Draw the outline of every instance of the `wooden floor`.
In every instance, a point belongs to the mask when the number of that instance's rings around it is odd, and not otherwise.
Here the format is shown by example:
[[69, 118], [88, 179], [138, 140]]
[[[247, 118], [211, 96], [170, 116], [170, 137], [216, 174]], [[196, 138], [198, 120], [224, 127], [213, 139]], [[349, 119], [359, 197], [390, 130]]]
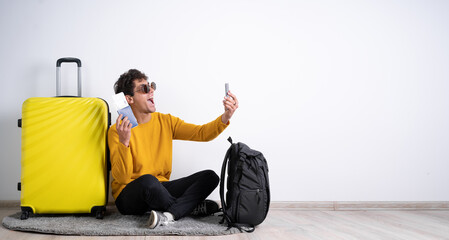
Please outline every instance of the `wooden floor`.
[[[92, 237], [51, 235], [10, 231], [2, 226], [0, 229], [0, 239], [8, 239], [15, 240], [28, 239], [32, 240], [37, 239], [43, 240], [52, 239], [87, 239], [91, 240], [104, 239], [112, 239], [116, 240], [121, 239], [135, 239], [139, 240], [150, 239], [274, 239], [278, 240], [285, 239], [329, 239], [333, 240], [344, 239], [361, 239], [366, 240], [373, 239], [377, 240], [396, 239], [412, 240], [417, 239], [421, 240], [440, 239], [449, 239], [449, 210], [435, 210], [431, 211], [419, 210], [396, 211], [392, 210], [384, 211], [323, 211], [272, 209], [264, 223], [257, 227], [255, 232], [215, 237], [179, 237], [175, 236], [159, 237], [144, 236], [118, 237]], [[0, 219], [18, 211], [18, 208], [0, 208]]]

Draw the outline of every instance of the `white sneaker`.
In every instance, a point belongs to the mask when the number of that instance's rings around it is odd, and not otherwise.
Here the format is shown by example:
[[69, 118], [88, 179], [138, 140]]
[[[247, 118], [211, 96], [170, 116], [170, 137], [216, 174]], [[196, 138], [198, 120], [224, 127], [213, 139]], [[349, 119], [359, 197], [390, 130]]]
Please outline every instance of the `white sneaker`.
[[166, 226], [169, 224], [174, 223], [174, 220], [170, 220], [161, 212], [152, 210], [147, 224], [150, 229], [153, 229], [159, 226]]

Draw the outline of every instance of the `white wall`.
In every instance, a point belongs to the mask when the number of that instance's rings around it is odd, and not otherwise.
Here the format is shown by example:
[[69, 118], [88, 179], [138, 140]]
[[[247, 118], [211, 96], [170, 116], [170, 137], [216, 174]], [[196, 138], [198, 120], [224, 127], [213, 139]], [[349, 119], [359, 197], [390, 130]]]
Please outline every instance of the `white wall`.
[[[174, 149], [173, 179], [207, 168], [219, 171], [224, 154], [228, 146], [226, 139], [229, 135], [263, 152], [269, 163], [273, 201], [448, 201], [449, 163], [449, 46], [449, 1], [399, 1], [293, 1], [282, 0], [270, 1], [116, 1], [0, 0], [0, 69], [2, 85], [0, 131], [0, 200], [19, 200], [16, 184], [20, 179], [20, 158], [21, 130], [16, 126], [21, 114], [21, 103], [30, 97], [55, 95], [55, 60], [61, 57], [74, 56], [83, 60], [83, 96], [100, 97], [111, 103], [112, 86], [120, 74], [131, 68], [139, 68], [157, 82], [156, 103], [158, 111], [175, 115], [187, 121], [200, 124], [213, 120], [223, 112], [222, 101], [225, 82], [229, 82], [232, 90], [239, 98], [240, 106], [229, 128], [219, 137], [210, 143], [176, 142]], [[75, 66], [63, 65], [63, 94], [75, 94]], [[218, 199], [217, 190], [211, 198]]]

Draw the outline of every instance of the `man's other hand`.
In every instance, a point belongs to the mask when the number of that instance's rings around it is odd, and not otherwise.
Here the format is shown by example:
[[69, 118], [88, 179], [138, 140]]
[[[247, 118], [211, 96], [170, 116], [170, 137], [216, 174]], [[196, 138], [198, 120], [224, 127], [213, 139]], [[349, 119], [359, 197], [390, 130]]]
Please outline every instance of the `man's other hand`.
[[128, 117], [126, 117], [122, 120], [120, 122], [120, 120], [123, 116], [124, 115], [120, 114], [117, 119], [116, 122], [116, 126], [117, 132], [119, 136], [119, 140], [121, 143], [127, 147], [129, 147], [129, 143], [131, 135], [131, 131], [132, 125], [128, 119]]

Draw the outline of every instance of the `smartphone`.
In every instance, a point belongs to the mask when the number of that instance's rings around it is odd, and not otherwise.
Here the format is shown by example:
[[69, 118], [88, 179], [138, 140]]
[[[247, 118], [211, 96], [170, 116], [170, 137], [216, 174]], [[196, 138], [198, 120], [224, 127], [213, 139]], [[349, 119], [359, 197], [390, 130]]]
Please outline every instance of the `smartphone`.
[[112, 96], [113, 98], [114, 103], [117, 109], [118, 114], [123, 114], [122, 120], [123, 119], [126, 117], [128, 117], [128, 119], [132, 125], [132, 128], [138, 126], [137, 120], [136, 119], [133, 113], [131, 108], [126, 100], [125, 96], [123, 92], [121, 92]]
[[229, 95], [228, 96], [229, 88], [229, 83], [225, 83], [225, 96], [228, 97]]

